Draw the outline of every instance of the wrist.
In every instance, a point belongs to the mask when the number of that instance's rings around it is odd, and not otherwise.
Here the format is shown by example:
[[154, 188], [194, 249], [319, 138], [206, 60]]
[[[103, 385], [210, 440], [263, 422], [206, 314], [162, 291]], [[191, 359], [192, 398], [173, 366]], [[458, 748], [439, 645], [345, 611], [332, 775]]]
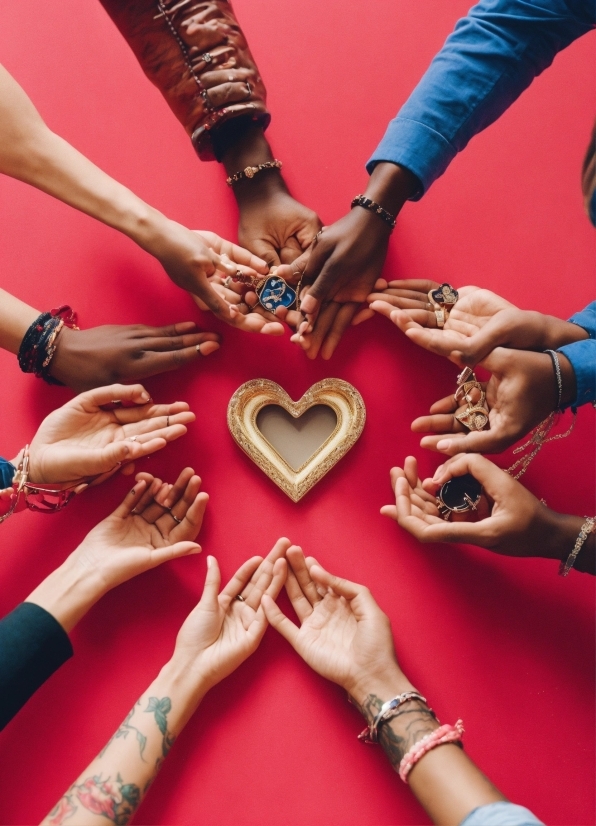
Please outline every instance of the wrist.
[[544, 327], [544, 340], [543, 349], [551, 349], [556, 350], [562, 346], [589, 338], [588, 334], [585, 329], [576, 324], [551, 316], [542, 316]]
[[187, 708], [190, 716], [206, 695], [211, 687], [204, 675], [197, 671], [193, 663], [189, 663], [187, 659], [174, 652], [173, 656], [163, 667], [160, 673], [160, 679], [167, 681], [169, 687], [180, 699]]
[[408, 199], [414, 195], [420, 187], [419, 181], [409, 170], [396, 164], [387, 162], [377, 164], [371, 175], [364, 195], [379, 204], [395, 217]]
[[93, 574], [77, 565], [69, 557], [61, 566], [54, 571], [29, 595], [25, 601], [34, 603], [45, 609], [49, 613], [59, 622], [68, 634], [78, 622], [101, 597], [105, 591]]
[[562, 384], [562, 407], [567, 407], [576, 399], [577, 393], [577, 385], [575, 372], [571, 363], [563, 353], [557, 352], [558, 357]]
[[[222, 162], [228, 177], [250, 166], [256, 166], [274, 160], [273, 154], [261, 127], [254, 125], [243, 133], [241, 138], [227, 150], [222, 158]], [[276, 168], [260, 170], [253, 178], [243, 178], [233, 183], [232, 188], [236, 199], [240, 208], [247, 204], [251, 204], [267, 200], [280, 192], [287, 193], [287, 189], [280, 170]]]
[[404, 692], [416, 690], [412, 683], [406, 678], [397, 665], [384, 669], [382, 673], [362, 675], [345, 687], [352, 701], [357, 705], [364, 717], [368, 720], [367, 703], [368, 698], [375, 696], [383, 703]]
[[566, 558], [573, 548], [580, 531], [585, 520], [583, 517], [559, 513], [544, 507], [545, 514], [541, 533], [543, 538], [541, 557], [559, 560]]

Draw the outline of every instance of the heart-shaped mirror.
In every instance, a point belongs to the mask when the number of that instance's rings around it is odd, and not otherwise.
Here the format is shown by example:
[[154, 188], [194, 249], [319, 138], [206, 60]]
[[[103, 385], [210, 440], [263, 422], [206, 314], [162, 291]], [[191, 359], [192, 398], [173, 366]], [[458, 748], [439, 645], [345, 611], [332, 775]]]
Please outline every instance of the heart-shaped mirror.
[[352, 385], [340, 379], [326, 379], [312, 386], [299, 401], [294, 402], [277, 383], [263, 379], [256, 379], [243, 384], [230, 399], [227, 416], [229, 429], [237, 443], [247, 454], [293, 501], [297, 502], [342, 458], [358, 439], [364, 426], [366, 414], [362, 397]]

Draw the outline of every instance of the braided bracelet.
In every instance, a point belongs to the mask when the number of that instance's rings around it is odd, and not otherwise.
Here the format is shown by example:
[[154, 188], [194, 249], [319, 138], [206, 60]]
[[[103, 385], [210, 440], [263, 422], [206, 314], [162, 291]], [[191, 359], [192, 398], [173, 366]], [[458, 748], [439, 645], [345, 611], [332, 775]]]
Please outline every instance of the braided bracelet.
[[[358, 735], [358, 739], [366, 743], [374, 744], [378, 742], [378, 730], [381, 724], [389, 721], [399, 713], [398, 709], [404, 704], [410, 701], [415, 700], [426, 704], [426, 698], [415, 691], [409, 691], [401, 694], [383, 704], [380, 710], [371, 723]], [[434, 716], [432, 709], [427, 710]]]
[[590, 533], [596, 532], [596, 517], [587, 517], [576, 540], [574, 547], [568, 556], [566, 560], [562, 560], [559, 567], [559, 575], [566, 577], [575, 563], [581, 549]]
[[443, 744], [454, 743], [461, 742], [464, 731], [463, 723], [461, 719], [456, 722], [455, 726], [449, 725], [444, 725], [417, 741], [404, 756], [401, 761], [399, 767], [399, 776], [403, 782], [408, 783], [408, 776], [412, 769], [421, 758], [431, 750]]
[[393, 230], [396, 224], [396, 217], [377, 203], [363, 195], [359, 194], [352, 200], [351, 205], [352, 210], [355, 206], [359, 206], [376, 214]]
[[76, 330], [80, 329], [76, 324], [76, 313], [67, 305], [63, 305], [48, 312], [42, 313], [30, 326], [26, 332], [21, 343], [17, 357], [21, 370], [26, 373], [34, 373], [37, 378], [42, 378], [49, 384], [60, 385], [63, 383], [50, 376], [49, 367], [56, 350], [58, 337], [64, 326]]

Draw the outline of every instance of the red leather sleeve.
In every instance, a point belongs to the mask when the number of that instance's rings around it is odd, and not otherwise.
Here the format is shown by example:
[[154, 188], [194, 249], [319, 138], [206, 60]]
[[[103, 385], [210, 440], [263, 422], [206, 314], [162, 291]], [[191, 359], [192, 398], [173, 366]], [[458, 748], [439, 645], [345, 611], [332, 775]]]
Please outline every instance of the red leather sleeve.
[[238, 116], [251, 116], [252, 121], [266, 128], [270, 120], [266, 105], [266, 91], [247, 43], [229, 2], [222, 0], [199, 2], [195, 0], [99, 0], [102, 4], [134, 52], [145, 74], [164, 96], [168, 104], [189, 135], [201, 160], [214, 160], [212, 133], [219, 125]]

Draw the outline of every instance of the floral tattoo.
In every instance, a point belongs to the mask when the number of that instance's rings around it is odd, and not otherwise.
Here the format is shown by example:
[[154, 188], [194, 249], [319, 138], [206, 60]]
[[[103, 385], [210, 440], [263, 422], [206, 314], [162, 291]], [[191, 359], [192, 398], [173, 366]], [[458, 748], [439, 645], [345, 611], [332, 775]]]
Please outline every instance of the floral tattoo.
[[78, 807], [77, 803], [95, 814], [105, 817], [118, 826], [125, 826], [136, 810], [140, 802], [141, 795], [138, 787], [134, 784], [124, 784], [118, 773], [115, 780], [108, 778], [102, 780], [101, 775], [96, 775], [86, 779], [79, 785], [74, 785], [67, 794], [63, 796], [49, 816], [49, 822], [54, 826], [60, 826], [77, 811]]

